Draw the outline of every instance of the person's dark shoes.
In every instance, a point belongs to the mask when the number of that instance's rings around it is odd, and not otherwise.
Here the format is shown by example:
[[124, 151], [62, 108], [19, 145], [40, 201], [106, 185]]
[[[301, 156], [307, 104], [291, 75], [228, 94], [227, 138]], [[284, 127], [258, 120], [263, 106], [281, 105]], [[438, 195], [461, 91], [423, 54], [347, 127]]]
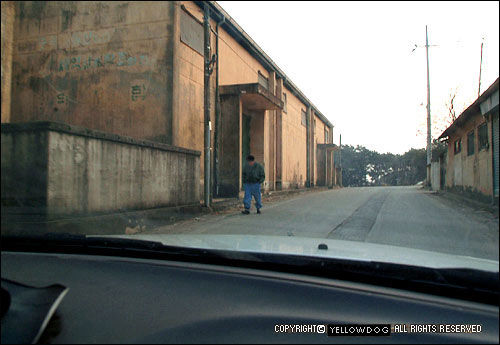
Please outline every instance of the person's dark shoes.
[[242, 214], [246, 214], [246, 215], [250, 214], [250, 211], [246, 209], [243, 211], [242, 210]]
[[257, 209], [257, 214], [261, 214], [261, 213], [260, 209]]

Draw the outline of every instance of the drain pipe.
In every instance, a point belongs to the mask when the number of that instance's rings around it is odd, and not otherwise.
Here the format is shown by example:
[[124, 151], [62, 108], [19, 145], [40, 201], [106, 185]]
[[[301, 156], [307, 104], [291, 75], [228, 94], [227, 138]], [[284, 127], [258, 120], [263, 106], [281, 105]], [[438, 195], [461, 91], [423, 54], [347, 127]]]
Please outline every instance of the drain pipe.
[[215, 92], [216, 102], [215, 117], [214, 148], [214, 189], [213, 194], [218, 197], [219, 193], [219, 141], [221, 118], [220, 100], [219, 87], [219, 26], [225, 22], [225, 17], [222, 15], [221, 21], [217, 22], [216, 29], [216, 88]]
[[210, 156], [210, 132], [211, 128], [210, 117], [210, 68], [211, 62], [210, 53], [210, 37], [211, 33], [209, 19], [210, 21], [210, 10], [207, 4], [205, 2], [204, 9], [204, 86], [204, 207], [210, 207], [210, 181], [211, 177]]
[[311, 135], [310, 130], [311, 132], [311, 123], [310, 119], [311, 115], [311, 108], [312, 108], [309, 104], [306, 111], [306, 162], [307, 166], [306, 173], [306, 187], [309, 188], [311, 187]]

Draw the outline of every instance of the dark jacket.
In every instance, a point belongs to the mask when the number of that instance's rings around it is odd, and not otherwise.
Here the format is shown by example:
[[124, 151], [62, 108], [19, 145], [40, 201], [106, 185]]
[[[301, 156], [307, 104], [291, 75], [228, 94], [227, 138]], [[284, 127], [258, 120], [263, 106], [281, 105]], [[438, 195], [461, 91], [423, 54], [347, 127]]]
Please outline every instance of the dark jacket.
[[265, 180], [265, 172], [263, 166], [256, 162], [251, 167], [249, 164], [245, 164], [244, 169], [243, 167], [242, 177], [243, 183], [263, 183]]

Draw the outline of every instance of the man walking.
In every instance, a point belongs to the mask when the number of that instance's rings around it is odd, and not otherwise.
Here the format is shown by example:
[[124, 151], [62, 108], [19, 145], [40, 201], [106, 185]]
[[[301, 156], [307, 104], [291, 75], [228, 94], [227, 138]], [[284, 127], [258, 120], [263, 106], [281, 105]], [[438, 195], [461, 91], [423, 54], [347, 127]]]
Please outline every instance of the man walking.
[[255, 204], [257, 209], [257, 214], [261, 214], [260, 209], [262, 208], [261, 195], [260, 185], [264, 182], [265, 178], [265, 172], [263, 166], [256, 162], [254, 156], [250, 155], [247, 158], [247, 163], [243, 169], [242, 176], [245, 194], [244, 197], [244, 204], [245, 210], [241, 212], [244, 214], [249, 214], [251, 205], [252, 197], [253, 196], [255, 200]]

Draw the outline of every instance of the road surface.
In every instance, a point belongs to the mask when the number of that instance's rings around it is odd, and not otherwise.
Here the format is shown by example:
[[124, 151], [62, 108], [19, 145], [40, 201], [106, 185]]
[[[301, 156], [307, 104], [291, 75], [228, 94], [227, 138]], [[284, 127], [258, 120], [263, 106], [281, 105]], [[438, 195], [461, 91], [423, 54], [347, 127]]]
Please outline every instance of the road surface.
[[251, 215], [242, 215], [239, 210], [220, 215], [206, 215], [199, 218], [152, 230], [153, 233], [232, 234], [277, 235], [322, 238], [329, 238], [386, 244], [498, 260], [499, 254], [498, 218], [487, 212], [474, 209], [455, 203], [416, 186], [409, 187], [365, 187], [337, 189], [308, 194], [264, 206], [262, 215], [257, 215], [254, 208]]

